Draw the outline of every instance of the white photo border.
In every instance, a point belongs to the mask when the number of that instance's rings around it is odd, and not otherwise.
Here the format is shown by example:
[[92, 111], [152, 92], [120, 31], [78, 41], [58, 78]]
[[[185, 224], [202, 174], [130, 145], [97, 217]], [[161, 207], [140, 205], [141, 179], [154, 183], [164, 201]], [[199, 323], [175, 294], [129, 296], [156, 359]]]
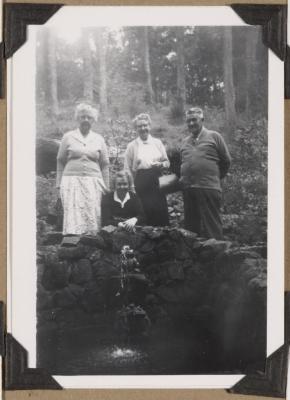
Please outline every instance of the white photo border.
[[[29, 368], [35, 368], [36, 364], [36, 217], [35, 200], [36, 196], [35, 175], [35, 38], [37, 27], [30, 25], [27, 43], [20, 48], [8, 62], [7, 96], [8, 110], [7, 122], [8, 150], [8, 186], [7, 199], [8, 209], [7, 230], [8, 234], [7, 299], [7, 329], [29, 352]], [[267, 357], [284, 343], [284, 64], [269, 49], [269, 60], [268, 153], [268, 273], [267, 310]], [[147, 25], [178, 26], [185, 25], [216, 26], [216, 20], [219, 26], [248, 26], [234, 12], [229, 6], [66, 6], [61, 9], [48, 21], [47, 25], [57, 27], [59, 23], [67, 29], [77, 24], [89, 26], [141, 26]], [[108, 376], [53, 376], [63, 388], [229, 388], [239, 381], [244, 375], [230, 375]]]

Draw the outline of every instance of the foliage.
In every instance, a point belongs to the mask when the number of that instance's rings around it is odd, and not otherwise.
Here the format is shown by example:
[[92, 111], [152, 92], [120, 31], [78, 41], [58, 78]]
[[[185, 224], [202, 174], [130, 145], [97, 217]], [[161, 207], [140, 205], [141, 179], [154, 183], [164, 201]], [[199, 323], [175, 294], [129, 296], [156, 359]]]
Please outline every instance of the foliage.
[[262, 119], [253, 122], [237, 130], [230, 145], [230, 149], [233, 160], [231, 170], [224, 182], [224, 191], [226, 200], [225, 205], [225, 212], [231, 214], [257, 214], [263, 216], [267, 216], [267, 129], [266, 120]]
[[230, 239], [232, 239], [249, 244], [266, 241], [267, 223], [267, 121], [262, 118], [248, 123], [244, 122], [243, 128], [237, 129], [229, 146], [232, 158], [232, 165], [229, 173], [223, 183], [223, 189], [224, 201], [223, 214], [224, 230]]
[[[82, 32], [82, 37], [71, 43], [47, 28], [39, 31], [37, 42], [37, 102], [44, 102], [49, 113], [51, 107], [49, 95], [51, 74], [48, 66], [49, 42], [48, 37], [54, 36], [56, 45], [55, 52], [57, 83], [58, 101], [74, 103], [83, 96], [85, 83], [88, 78], [86, 74], [84, 49], [89, 46], [91, 54], [91, 69], [93, 77], [93, 99], [97, 104], [100, 94], [100, 55], [98, 50], [104, 28], [91, 28]], [[144, 60], [144, 40], [141, 27], [123, 27], [116, 29], [108, 29], [108, 39], [106, 55], [107, 94], [109, 106], [119, 115], [123, 113], [132, 116], [146, 106]], [[184, 61], [187, 103], [220, 108], [224, 106], [223, 47], [223, 27], [189, 27], [184, 27]], [[251, 108], [254, 113], [267, 113], [267, 50], [260, 39], [250, 62], [245, 56], [247, 47], [257, 27], [235, 27], [232, 32], [233, 40], [233, 67], [237, 109], [240, 113], [245, 110], [248, 93], [251, 99]], [[177, 67], [179, 61], [177, 55], [177, 39], [175, 27], [158, 26], [148, 28], [151, 78], [156, 103], [165, 106], [172, 104], [173, 118], [178, 110], [174, 104], [178, 95], [177, 80]], [[245, 85], [247, 72], [251, 73], [251, 84], [249, 88]], [[248, 69], [252, 63], [256, 68]]]

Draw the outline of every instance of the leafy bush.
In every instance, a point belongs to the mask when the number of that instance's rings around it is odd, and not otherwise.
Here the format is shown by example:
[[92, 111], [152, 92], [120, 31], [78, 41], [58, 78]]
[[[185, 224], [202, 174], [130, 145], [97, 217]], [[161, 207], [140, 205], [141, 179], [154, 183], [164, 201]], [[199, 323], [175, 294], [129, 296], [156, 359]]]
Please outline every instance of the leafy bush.
[[265, 120], [254, 121], [246, 127], [238, 129], [235, 134], [230, 145], [229, 145], [232, 158], [232, 165], [229, 173], [225, 179], [224, 184], [224, 212], [227, 214], [255, 214], [263, 216], [267, 216], [267, 126]]

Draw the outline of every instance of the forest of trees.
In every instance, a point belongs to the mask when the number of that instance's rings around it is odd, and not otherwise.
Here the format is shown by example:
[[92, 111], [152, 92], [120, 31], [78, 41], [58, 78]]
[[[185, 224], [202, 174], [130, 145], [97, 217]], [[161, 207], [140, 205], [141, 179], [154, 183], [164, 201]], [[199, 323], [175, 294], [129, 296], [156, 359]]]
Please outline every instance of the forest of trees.
[[82, 99], [98, 105], [102, 117], [117, 118], [121, 116], [133, 117], [137, 112], [160, 107], [170, 107], [171, 117], [177, 120], [182, 116], [186, 104], [220, 108], [225, 111], [227, 131], [232, 131], [236, 125], [237, 114], [249, 117], [267, 114], [267, 52], [261, 41], [259, 28], [251, 27], [124, 27], [119, 29], [101, 28], [83, 28], [77, 40], [69, 41], [61, 37], [55, 29], [40, 29], [38, 36], [37, 67], [37, 105], [44, 108], [48, 117], [56, 117], [64, 111], [64, 107], [71, 105]]

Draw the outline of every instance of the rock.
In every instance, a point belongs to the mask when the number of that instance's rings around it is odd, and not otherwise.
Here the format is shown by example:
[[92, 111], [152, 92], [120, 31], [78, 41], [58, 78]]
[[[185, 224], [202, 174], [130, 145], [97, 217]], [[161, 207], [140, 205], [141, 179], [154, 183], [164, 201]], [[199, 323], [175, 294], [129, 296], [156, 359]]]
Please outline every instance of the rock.
[[267, 257], [267, 246], [263, 245], [256, 245], [254, 246], [249, 246], [243, 247], [243, 251], [245, 252], [249, 252], [249, 254], [255, 255], [256, 258], [261, 256], [262, 257], [266, 259]]
[[[43, 262], [44, 262], [46, 266], [50, 266], [55, 264], [59, 262], [59, 257], [58, 259], [57, 251], [55, 252], [51, 251], [51, 247], [53, 246], [48, 246], [47, 250], [49, 250], [45, 253], [43, 253], [42, 263]], [[53, 248], [54, 249], [55, 249], [54, 245]]]
[[179, 241], [178, 245], [175, 246], [175, 253], [174, 257], [179, 260], [186, 260], [191, 258], [190, 249], [189, 251], [188, 245], [187, 247], [182, 239], [181, 241]]
[[203, 243], [201, 248], [200, 251], [200, 257], [205, 260], [212, 258], [217, 255], [226, 251], [231, 245], [231, 243], [226, 241], [217, 240], [212, 238], [207, 240]]
[[80, 236], [78, 235], [75, 235], [71, 236], [64, 236], [62, 241], [61, 244], [62, 247], [74, 247], [78, 245], [80, 241]]
[[163, 301], [170, 303], [175, 303], [180, 304], [181, 307], [192, 307], [192, 303], [198, 296], [200, 299], [200, 292], [197, 297], [194, 289], [196, 285], [194, 286], [182, 283], [176, 282], [171, 285], [161, 286], [156, 289], [156, 293]]
[[102, 311], [104, 310], [104, 306], [106, 303], [106, 286], [102, 287], [104, 283], [105, 282], [100, 282], [97, 284], [96, 282], [92, 282], [87, 285], [87, 286], [84, 291], [82, 296], [81, 303], [82, 306], [86, 311], [91, 313], [97, 311]]
[[53, 307], [53, 296], [51, 292], [44, 289], [42, 285], [38, 285], [37, 290], [37, 309], [39, 310], [43, 310], [52, 309]]
[[152, 253], [150, 252], [154, 251], [154, 249], [155, 245], [153, 241], [147, 239], [139, 249], [140, 252], [145, 253]]
[[187, 259], [182, 262], [183, 269], [184, 271], [190, 268], [194, 265], [194, 261], [191, 257], [190, 259]]
[[53, 231], [45, 234], [43, 238], [43, 244], [48, 245], [53, 245], [60, 244], [63, 238], [62, 232]]
[[148, 232], [147, 233], [148, 238], [154, 240], [156, 240], [162, 238], [164, 236], [165, 236], [164, 230], [163, 230], [159, 228], [154, 228], [154, 229]]
[[149, 237], [150, 234], [154, 231], [154, 227], [150, 226], [144, 226], [142, 230], [143, 230], [144, 234], [145, 234]]
[[138, 253], [138, 254], [136, 257], [139, 262], [141, 268], [143, 268], [146, 270], [147, 267], [159, 261], [158, 259], [158, 255], [152, 250], [151, 252], [142, 253]]
[[261, 271], [266, 271], [267, 269], [267, 262], [266, 260], [261, 258], [260, 259], [256, 259], [248, 258], [248, 257], [244, 259], [243, 264], [243, 268], [254, 269]]
[[129, 233], [122, 230], [123, 231], [118, 231], [114, 232], [113, 237], [113, 251], [120, 253], [123, 247], [126, 245], [130, 246], [130, 248], [134, 250], [138, 248], [141, 244], [143, 240], [143, 238], [142, 234], [135, 232], [137, 233]]
[[73, 307], [76, 303], [76, 297], [73, 295], [68, 287], [58, 291], [54, 294], [54, 303], [56, 307], [64, 308], [68, 308]]
[[194, 240], [196, 239], [198, 235], [194, 232], [192, 232], [188, 230], [181, 228], [178, 229], [178, 230], [180, 234], [181, 234], [183, 238], [187, 239]]
[[258, 276], [254, 278], [249, 281], [249, 287], [252, 288], [263, 289], [267, 287], [267, 278], [266, 274], [259, 274]]
[[58, 250], [58, 257], [61, 259], [68, 259], [68, 260], [84, 258], [86, 255], [86, 250], [84, 246], [80, 245], [79, 245], [75, 247], [60, 247]]
[[202, 281], [205, 277], [205, 272], [203, 266], [200, 262], [193, 262], [190, 267], [186, 268], [185, 273], [185, 279], [188, 281], [195, 281], [193, 282]]
[[72, 295], [78, 300], [82, 295], [85, 289], [81, 286], [77, 284], [72, 283], [68, 285], [68, 287]]
[[246, 281], [250, 281], [252, 279], [257, 277], [259, 273], [258, 269], [255, 267], [256, 268], [251, 268], [249, 269], [245, 268], [245, 269], [243, 273], [244, 274], [241, 274]]
[[184, 280], [184, 272], [181, 264], [180, 263], [172, 262], [168, 267], [168, 274], [170, 279], [175, 280]]
[[235, 269], [237, 265], [239, 265], [243, 262], [245, 258], [245, 254], [238, 249], [230, 249], [232, 248], [228, 249], [222, 253], [218, 254], [215, 259], [215, 262], [217, 266], [230, 268]]
[[92, 324], [92, 319], [91, 315], [86, 315], [86, 313], [77, 305], [72, 308], [59, 308], [56, 310], [56, 314], [55, 319], [58, 325], [58, 329], [62, 329], [67, 331], [68, 333], [68, 330], [75, 327], [79, 328], [81, 326], [86, 326], [90, 324]]
[[256, 251], [252, 249], [255, 247], [250, 247], [246, 246], [248, 247], [243, 247], [238, 250], [235, 251], [244, 256], [244, 258], [249, 258], [254, 259], [252, 258], [259, 259], [260, 259], [261, 255]]
[[188, 248], [192, 251], [196, 251], [200, 249], [201, 245], [197, 240], [197, 234], [193, 232], [189, 231], [181, 228], [178, 230], [182, 237], [184, 242]]
[[[38, 319], [40, 316], [42, 320], [47, 323], [51, 322], [55, 322], [56, 321], [56, 317], [57, 309], [52, 307], [53, 308], [51, 308], [47, 310], [41, 310], [41, 314], [39, 311]], [[39, 324], [39, 319], [38, 322]]]
[[51, 138], [38, 138], [36, 141], [36, 175], [43, 175], [56, 170], [56, 158], [60, 142], [59, 140]]
[[170, 262], [164, 262], [166, 263], [158, 264], [153, 264], [149, 266], [146, 270], [146, 273], [149, 279], [156, 285], [164, 284], [168, 282], [169, 279], [168, 270], [171, 264]]
[[114, 266], [111, 263], [105, 262], [101, 260], [93, 264], [92, 267], [94, 279], [98, 280], [99, 279], [108, 279], [113, 276], [118, 276], [120, 275], [120, 271]]
[[148, 286], [149, 282], [144, 275], [139, 273], [140, 274], [129, 274], [128, 277], [129, 284], [128, 287], [129, 288], [128, 293], [128, 301], [132, 303], [140, 305], [144, 305], [146, 296], [148, 291]]
[[168, 234], [169, 238], [173, 240], [175, 243], [179, 243], [181, 239], [181, 235], [178, 229], [171, 229]]
[[172, 259], [174, 259], [175, 246], [171, 240], [165, 239], [158, 243], [155, 250], [156, 250], [157, 255], [160, 262], [166, 261]]
[[41, 282], [43, 286], [46, 290], [51, 290], [60, 289], [68, 285], [69, 277], [70, 279], [71, 270], [70, 265], [65, 261], [63, 262], [56, 262], [52, 264], [46, 265], [45, 270], [44, 270]]
[[104, 238], [105, 238], [112, 235], [117, 229], [118, 228], [112, 225], [108, 225], [108, 226], [103, 227], [100, 232], [101, 236]]
[[98, 249], [97, 249], [93, 252], [92, 252], [89, 258], [92, 263], [97, 262], [95, 261], [99, 260], [104, 257], [104, 252], [102, 250]]
[[37, 263], [37, 281], [40, 282], [41, 282], [43, 275], [43, 274], [45, 270], [45, 265], [42, 263]]
[[71, 282], [76, 284], [80, 284], [80, 285], [91, 280], [92, 278], [92, 270], [90, 262], [88, 259], [81, 259], [74, 263], [73, 263], [71, 271]]
[[91, 236], [85, 235], [81, 236], [80, 241], [80, 243], [86, 246], [93, 247], [101, 249], [105, 249], [106, 247], [105, 241], [104, 240], [101, 235], [97, 234], [95, 236]]

